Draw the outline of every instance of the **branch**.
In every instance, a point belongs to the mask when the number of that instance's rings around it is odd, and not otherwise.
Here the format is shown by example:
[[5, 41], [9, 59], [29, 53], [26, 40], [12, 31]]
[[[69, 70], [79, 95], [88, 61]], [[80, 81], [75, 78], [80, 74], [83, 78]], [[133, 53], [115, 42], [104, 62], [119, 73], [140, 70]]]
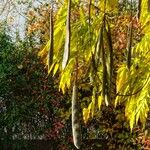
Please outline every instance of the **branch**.
[[132, 96], [138, 94], [141, 90], [142, 92], [142, 90], [146, 85], [149, 79], [150, 79], [150, 74], [147, 79], [141, 88], [139, 89], [134, 93], [124, 94], [126, 95], [117, 93], [116, 95], [119, 96]]

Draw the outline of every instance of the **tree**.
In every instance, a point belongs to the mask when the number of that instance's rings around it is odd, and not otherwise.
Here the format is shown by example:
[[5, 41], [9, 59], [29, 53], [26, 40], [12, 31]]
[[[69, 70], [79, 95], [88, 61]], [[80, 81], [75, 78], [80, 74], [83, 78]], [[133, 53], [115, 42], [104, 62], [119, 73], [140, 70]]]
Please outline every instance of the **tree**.
[[[68, 90], [72, 90], [72, 123], [74, 142], [77, 148], [81, 147], [80, 138], [80, 124], [78, 116], [79, 111], [77, 110], [80, 104], [78, 103], [78, 89], [83, 82], [83, 81], [92, 86], [92, 97], [88, 107], [83, 109], [83, 118], [85, 123], [96, 115], [97, 110], [100, 110], [102, 105], [110, 106], [114, 105], [123, 104], [125, 107], [125, 115], [130, 125], [131, 131], [136, 123], [137, 125], [139, 121], [144, 125], [149, 111], [149, 88], [150, 84], [149, 71], [149, 56], [148, 54], [150, 50], [148, 45], [149, 39], [149, 27], [148, 23], [149, 17], [148, 9], [144, 9], [148, 7], [146, 0], [142, 0], [140, 18], [138, 21], [135, 17], [132, 2], [130, 5], [130, 11], [123, 13], [119, 12], [118, 7], [118, 1], [110, 0], [111, 1], [104, 0], [99, 2], [93, 2], [90, 0], [87, 2], [74, 1], [74, 0], [63, 1], [59, 8], [55, 10], [54, 31], [53, 37], [47, 44], [44, 49], [40, 51], [39, 55], [44, 56], [51, 50], [50, 57], [54, 59], [51, 65], [45, 56], [46, 61], [48, 65], [52, 66], [48, 69], [48, 73], [55, 75], [58, 71], [60, 74], [60, 78], [59, 87], [64, 94]], [[127, 17], [128, 29], [124, 32], [128, 32], [127, 41], [122, 42], [123, 37], [119, 34], [115, 37], [117, 32], [120, 33], [121, 27], [116, 32], [116, 27], [119, 27], [114, 23], [121, 15]], [[143, 36], [133, 34], [135, 30], [139, 34], [143, 34]], [[54, 46], [50, 49], [50, 45], [54, 42]], [[140, 41], [136, 40], [141, 37]], [[120, 40], [122, 45], [119, 45]]]
[[[21, 149], [26, 147], [33, 147], [30, 140], [35, 139], [37, 140], [40, 136], [44, 140], [48, 140], [52, 142], [48, 145], [53, 145], [58, 148], [62, 144], [64, 148], [71, 141], [68, 133], [66, 137], [65, 130], [68, 126], [64, 124], [64, 120], [68, 117], [68, 113], [64, 107], [68, 106], [67, 102], [68, 96], [62, 96], [62, 93], [58, 92], [58, 86], [52, 82], [52, 80], [47, 78], [47, 72], [44, 68], [42, 61], [38, 59], [37, 52], [38, 50], [33, 48], [36, 43], [27, 37], [23, 41], [19, 39], [15, 39], [16, 41], [10, 36], [8, 34], [10, 33], [6, 23], [0, 29], [0, 93], [0, 122], [1, 126], [0, 131], [0, 137], [1, 141], [0, 144], [2, 149]], [[19, 140], [20, 142], [15, 143], [15, 140]], [[28, 140], [24, 140], [26, 137]], [[61, 140], [58, 139], [61, 137]]]

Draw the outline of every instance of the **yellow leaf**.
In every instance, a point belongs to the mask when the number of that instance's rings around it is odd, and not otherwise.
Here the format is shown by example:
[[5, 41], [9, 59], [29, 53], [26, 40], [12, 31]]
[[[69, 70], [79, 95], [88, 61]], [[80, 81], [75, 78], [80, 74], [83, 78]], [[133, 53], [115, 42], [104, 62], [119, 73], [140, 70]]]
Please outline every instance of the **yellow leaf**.
[[71, 82], [70, 84], [70, 82], [72, 77], [72, 73], [74, 68], [74, 64], [75, 62], [73, 57], [72, 60], [71, 58], [68, 64], [64, 70], [63, 70], [60, 81], [59, 88], [60, 89], [62, 89], [62, 92], [65, 93], [65, 89], [70, 87]]
[[84, 108], [83, 111], [83, 119], [85, 124], [86, 124], [89, 118], [89, 114], [90, 114], [88, 109], [86, 108]]
[[93, 118], [94, 117], [95, 105], [95, 96], [92, 96], [92, 100], [91, 104], [92, 102], [91, 111], [91, 117]]
[[103, 1], [99, 1], [99, 7], [102, 12], [104, 12], [104, 10], [105, 8], [107, 13], [112, 13], [112, 12], [116, 13], [118, 10], [118, 0], [106, 0], [106, 9], [104, 5], [105, 4], [105, 0], [101, 0]]
[[50, 74], [56, 63], [54, 62], [51, 66], [48, 71], [48, 74]]
[[58, 70], [60, 64], [58, 63], [56, 63], [56, 64], [53, 71], [53, 77], [55, 75]]
[[42, 57], [46, 54], [47, 54], [50, 47], [50, 40], [49, 40], [43, 49], [39, 51], [38, 56]]
[[118, 74], [117, 81], [118, 79], [117, 84], [117, 94], [119, 92], [126, 81], [127, 79], [127, 73], [128, 71], [126, 67], [124, 65], [123, 68], [119, 68], [121, 69], [117, 72], [120, 72]]
[[129, 121], [131, 132], [135, 123], [135, 113], [133, 112], [131, 116], [130, 115], [130, 119]]
[[102, 96], [98, 96], [98, 105], [99, 111], [101, 109], [102, 101]]
[[116, 96], [115, 103], [115, 107], [116, 107], [119, 101], [119, 96]]

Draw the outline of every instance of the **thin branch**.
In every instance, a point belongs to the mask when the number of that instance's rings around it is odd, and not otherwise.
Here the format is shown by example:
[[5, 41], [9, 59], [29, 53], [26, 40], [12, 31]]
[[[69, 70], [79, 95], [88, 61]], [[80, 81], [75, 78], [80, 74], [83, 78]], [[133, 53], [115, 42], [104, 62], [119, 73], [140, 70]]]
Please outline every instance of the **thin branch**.
[[17, 8], [17, 7], [13, 1], [12, 2], [12, 6], [13, 4], [14, 8], [18, 14], [25, 18], [25, 19], [29, 20], [29, 18], [25, 16], [21, 13], [19, 11]]
[[132, 96], [138, 94], [141, 90], [142, 92], [142, 90], [146, 85], [148, 81], [150, 78], [150, 77], [149, 75], [147, 79], [141, 88], [139, 89], [134, 93], [124, 94], [126, 95], [117, 93], [116, 95], [119, 96]]

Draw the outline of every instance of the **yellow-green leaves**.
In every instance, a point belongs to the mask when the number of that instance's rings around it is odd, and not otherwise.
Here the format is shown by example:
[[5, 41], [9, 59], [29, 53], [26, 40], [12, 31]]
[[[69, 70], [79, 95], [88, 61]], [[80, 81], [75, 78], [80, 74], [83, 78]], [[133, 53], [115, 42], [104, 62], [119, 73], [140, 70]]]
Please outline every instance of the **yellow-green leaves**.
[[[105, 4], [105, 0], [101, 0], [100, 2], [99, 0], [99, 7], [102, 12], [106, 11], [108, 13], [116, 13], [118, 10], [118, 0], [106, 0], [106, 7], [104, 6]], [[107, 10], [104, 10], [105, 9]]]
[[47, 53], [50, 47], [50, 40], [49, 40], [46, 45], [45, 45], [43, 49], [42, 48], [40, 52], [39, 50], [38, 56], [43, 57], [46, 55], [47, 55]]
[[98, 96], [98, 107], [100, 111], [102, 104], [102, 96], [100, 96], [102, 95]]
[[83, 118], [85, 125], [87, 123], [89, 119], [93, 118], [95, 109], [95, 99], [92, 95], [92, 100], [90, 104], [89, 103], [88, 108], [84, 108], [83, 111]]
[[141, 10], [140, 21], [143, 27], [149, 22], [150, 18], [150, 12], [148, 12], [149, 8], [148, 3], [149, 0], [142, 0], [141, 6]]
[[70, 45], [71, 33], [70, 24], [71, 10], [71, 0], [68, 0], [68, 6], [67, 15], [66, 30], [66, 36], [65, 45], [63, 57], [62, 66], [63, 70], [65, 68], [68, 62], [68, 61], [70, 54]]
[[61, 75], [61, 77], [59, 85], [59, 89], [61, 89], [63, 93], [65, 93], [66, 89], [69, 89], [71, 85], [71, 82], [74, 68], [75, 64], [75, 59], [72, 58], [72, 60], [71, 58], [67, 66], [63, 71]]
[[148, 33], [146, 33], [143, 37], [141, 41], [137, 44], [133, 50], [135, 56], [136, 54], [138, 57], [141, 56], [139, 57], [143, 56], [149, 58], [150, 55], [148, 55], [150, 50], [150, 44], [149, 46], [150, 40], [150, 32]]
[[119, 93], [123, 87], [124, 85], [125, 84], [126, 84], [128, 76], [128, 72], [129, 72], [126, 66], [124, 65], [123, 65], [119, 68], [118, 72], [117, 81], [117, 93]]
[[[146, 121], [147, 116], [149, 109], [149, 102], [148, 104], [149, 98], [149, 90], [150, 84], [149, 73], [147, 74], [144, 68], [144, 66], [142, 67], [143, 71], [141, 71], [141, 68], [138, 63], [139, 63], [140, 60], [135, 59], [130, 71], [129, 71], [125, 65], [122, 65], [118, 72], [117, 83], [117, 96], [115, 102], [115, 106], [119, 103], [125, 103], [125, 115], [128, 121], [129, 121], [131, 132], [133, 128], [139, 121], [144, 125]], [[142, 65], [142, 63], [139, 64]]]
[[83, 111], [83, 118], [85, 125], [88, 121], [88, 120], [93, 118], [95, 114], [95, 111], [97, 107], [97, 101], [98, 103], [97, 96], [97, 89], [95, 88], [93, 88], [93, 93], [91, 99], [91, 101], [87, 108], [84, 108]]
[[137, 124], [139, 120], [143, 123], [141, 124], [145, 124], [149, 109], [147, 96], [146, 94], [148, 93], [144, 91], [143, 90], [140, 94], [141, 97], [134, 96], [130, 97], [126, 105], [125, 114], [128, 120], [129, 120], [131, 131], [132, 131], [134, 125]]
[[[143, 85], [149, 71], [150, 65], [150, 29], [149, 22], [150, 18], [146, 8], [147, 8], [146, 0], [142, 1], [141, 17], [140, 19], [144, 35], [141, 41], [137, 42], [134, 38], [135, 34], [131, 35], [129, 39], [130, 43], [133, 35], [133, 44], [134, 48], [132, 50], [132, 66], [129, 62], [130, 70], [128, 70], [124, 60], [124, 52], [119, 44], [124, 45], [122, 46], [125, 50], [126, 34], [124, 28], [117, 25], [118, 30], [114, 28], [117, 26], [112, 22], [124, 18], [123, 21], [127, 23], [128, 13], [121, 17], [113, 14], [118, 10], [118, 0], [106, 0], [106, 10], [104, 11], [104, 0], [98, 1], [87, 1], [87, 2], [75, 0], [76, 1], [65, 0], [61, 6], [56, 11], [55, 17], [54, 36], [53, 62], [49, 68], [49, 74], [51, 71], [54, 76], [59, 69], [60, 73], [59, 89], [64, 93], [68, 90], [72, 89], [73, 85], [72, 84], [75, 79], [75, 73], [78, 69], [78, 79], [80, 83], [85, 82], [89, 84], [95, 90], [90, 97], [91, 101], [87, 100], [89, 105], [83, 109], [83, 118], [85, 123], [87, 123], [89, 119], [93, 118], [98, 109], [100, 110], [103, 103], [104, 103], [108, 106], [113, 103], [115, 99], [115, 105], [123, 103], [125, 105], [126, 111], [125, 109], [126, 116], [130, 124], [131, 129], [139, 120], [144, 123], [147, 115], [149, 103], [148, 103], [150, 92], [147, 84], [143, 89]], [[44, 57], [50, 48], [52, 42], [51, 39], [39, 54]], [[78, 66], [76, 70], [75, 59], [78, 58]], [[116, 94], [116, 77], [117, 79], [117, 97], [115, 98]], [[133, 22], [133, 26], [137, 26], [137, 22]], [[128, 47], [131, 51], [131, 42]], [[88, 7], [89, 2], [92, 7]], [[117, 77], [116, 76], [116, 70], [118, 70]], [[72, 7], [70, 6], [72, 1]]]

